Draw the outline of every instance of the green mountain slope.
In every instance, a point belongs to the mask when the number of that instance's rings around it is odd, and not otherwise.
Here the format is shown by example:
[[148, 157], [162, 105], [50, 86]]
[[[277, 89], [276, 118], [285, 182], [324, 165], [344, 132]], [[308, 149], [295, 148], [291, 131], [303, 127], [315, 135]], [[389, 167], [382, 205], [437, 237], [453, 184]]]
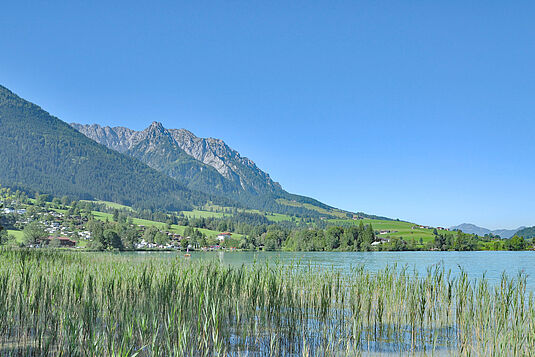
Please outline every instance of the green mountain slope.
[[515, 235], [522, 237], [526, 239], [535, 238], [535, 226], [526, 228], [523, 229], [518, 231]]
[[[115, 202], [136, 207], [181, 210], [216, 199], [205, 194], [191, 191], [178, 182], [132, 158], [109, 149], [91, 140], [67, 124], [51, 115], [39, 107], [19, 97], [4, 87], [0, 86], [0, 184], [59, 196], [64, 195], [80, 199], [96, 199]], [[229, 200], [219, 200], [223, 204], [228, 204]]]

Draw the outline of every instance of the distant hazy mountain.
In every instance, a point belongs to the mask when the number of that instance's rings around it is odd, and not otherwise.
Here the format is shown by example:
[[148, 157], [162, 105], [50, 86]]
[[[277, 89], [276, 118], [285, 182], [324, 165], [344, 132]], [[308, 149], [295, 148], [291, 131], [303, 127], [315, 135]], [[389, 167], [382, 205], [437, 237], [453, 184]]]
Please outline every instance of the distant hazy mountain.
[[204, 193], [192, 191], [171, 178], [128, 156], [109, 149], [86, 137], [66, 123], [51, 115], [38, 106], [19, 97], [4, 87], [0, 86], [0, 184], [6, 186], [61, 196], [65, 195], [80, 199], [97, 199], [111, 201], [139, 207], [167, 209], [187, 209], [216, 199]]
[[95, 141], [119, 152], [137, 158], [151, 167], [166, 174], [182, 183], [190, 189], [225, 197], [240, 203], [245, 207], [279, 212], [283, 211], [292, 213], [305, 212], [310, 215], [319, 215], [318, 211], [305, 209], [301, 206], [280, 203], [279, 199], [303, 204], [307, 203], [328, 210], [332, 208], [311, 198], [291, 194], [282, 189], [280, 184], [273, 181], [267, 173], [259, 169], [253, 161], [242, 156], [219, 139], [211, 138], [199, 138], [186, 129], [165, 129], [161, 123], [153, 122], [149, 127], [141, 131], [136, 131], [123, 127], [104, 127], [95, 124], [85, 125], [74, 123], [70, 124], [77, 130]]
[[475, 234], [482, 236], [489, 234], [499, 235], [502, 238], [510, 238], [515, 235], [516, 232], [525, 228], [526, 227], [519, 227], [518, 229], [510, 230], [505, 229], [491, 230], [468, 223], [464, 223], [457, 226], [450, 227], [451, 230], [460, 230], [466, 233]]

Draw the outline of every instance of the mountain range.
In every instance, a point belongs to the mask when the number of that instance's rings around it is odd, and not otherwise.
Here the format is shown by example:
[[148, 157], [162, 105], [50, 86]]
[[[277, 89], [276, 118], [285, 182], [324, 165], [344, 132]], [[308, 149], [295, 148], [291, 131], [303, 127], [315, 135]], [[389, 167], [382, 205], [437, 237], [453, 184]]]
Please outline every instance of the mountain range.
[[239, 193], [249, 193], [254, 195], [283, 194], [282, 186], [271, 179], [269, 175], [258, 168], [253, 161], [243, 157], [237, 152], [226, 145], [222, 140], [211, 138], [206, 139], [197, 137], [189, 131], [184, 129], [165, 129], [161, 123], [153, 122], [149, 127], [142, 131], [136, 131], [123, 127], [102, 127], [95, 124], [91, 125], [71, 124], [74, 128], [95, 141], [121, 153], [131, 156], [168, 175], [177, 180], [181, 180], [190, 188], [222, 194], [230, 192]]
[[350, 212], [335, 209], [312, 198], [292, 194], [286, 191], [265, 172], [259, 169], [254, 162], [229, 147], [220, 139], [208, 138], [199, 138], [185, 129], [165, 129], [161, 123], [154, 122], [142, 132], [120, 127], [111, 128], [94, 125], [68, 124], [48, 113], [37, 105], [23, 99], [5, 87], [0, 87], [0, 185], [31, 192], [46, 193], [80, 199], [111, 201], [139, 208], [148, 208], [158, 210], [188, 210], [208, 204], [253, 209], [312, 217], [329, 216], [334, 210], [338, 214], [353, 216]]
[[[251, 160], [229, 147], [224, 141], [214, 138], [199, 138], [186, 129], [166, 129], [160, 122], [154, 122], [144, 130], [138, 131], [123, 127], [113, 127], [96, 125], [68, 124], [48, 113], [37, 105], [23, 99], [0, 84], [0, 185], [35, 193], [46, 193], [78, 199], [111, 201], [137, 208], [146, 208], [154, 210], [189, 210], [209, 204], [253, 209], [311, 217], [353, 217], [353, 213], [331, 207], [311, 198], [289, 193]], [[450, 228], [477, 235], [494, 234], [508, 239], [518, 232], [527, 238], [535, 236], [535, 228], [520, 227], [515, 230], [491, 230], [467, 223]], [[358, 212], [358, 216], [366, 218], [389, 219]]]
[[460, 230], [465, 233], [476, 234], [482, 237], [488, 234], [498, 235], [502, 238], [510, 238], [514, 236], [517, 232], [522, 230], [527, 227], [520, 227], [517, 229], [507, 230], [509, 229], [504, 229], [492, 230], [485, 228], [469, 223], [464, 223], [456, 226], [450, 227], [451, 230]]
[[243, 156], [219, 139], [213, 138], [199, 138], [186, 129], [166, 129], [160, 122], [154, 122], [142, 132], [123, 127], [103, 127], [97, 124], [85, 125], [72, 122], [71, 126], [89, 138], [118, 152], [134, 158], [163, 173], [176, 180], [189, 189], [223, 197], [238, 203], [242, 207], [284, 213], [305, 214], [309, 216], [319, 216], [317, 211], [304, 208], [305, 203], [328, 211], [332, 208], [314, 199], [289, 193], [283, 189], [279, 183], [273, 181], [269, 174], [259, 169], [253, 161]]
[[177, 210], [183, 210], [212, 201], [228, 204], [228, 200], [189, 189], [177, 181], [131, 157], [119, 153], [95, 142], [83, 135], [66, 123], [51, 115], [40, 107], [21, 98], [3, 86], [0, 86], [0, 185], [32, 192], [46, 193], [80, 199], [96, 199], [115, 202], [142, 208]]

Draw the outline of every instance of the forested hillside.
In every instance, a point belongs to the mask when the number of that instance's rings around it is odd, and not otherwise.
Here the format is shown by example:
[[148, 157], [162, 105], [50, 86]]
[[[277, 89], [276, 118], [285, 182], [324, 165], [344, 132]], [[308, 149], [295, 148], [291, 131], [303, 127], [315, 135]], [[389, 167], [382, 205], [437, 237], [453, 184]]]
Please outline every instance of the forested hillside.
[[516, 233], [517, 236], [522, 237], [525, 239], [535, 238], [535, 226], [531, 227], [525, 228]]
[[189, 209], [194, 205], [203, 204], [211, 200], [223, 204], [232, 204], [229, 200], [220, 199], [187, 189], [177, 181], [151, 168], [139, 161], [110, 149], [91, 140], [67, 124], [35, 105], [19, 97], [4, 87], [0, 86], [0, 184], [32, 191], [49, 193], [59, 196], [66, 195], [80, 199], [97, 199], [116, 202], [143, 208], [182, 210]]

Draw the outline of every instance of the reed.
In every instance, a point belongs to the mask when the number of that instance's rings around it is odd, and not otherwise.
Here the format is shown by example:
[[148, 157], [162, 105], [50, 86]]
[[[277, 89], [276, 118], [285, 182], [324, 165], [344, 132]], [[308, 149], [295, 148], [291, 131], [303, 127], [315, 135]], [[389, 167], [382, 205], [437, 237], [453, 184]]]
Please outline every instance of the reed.
[[305, 265], [256, 265], [234, 268], [214, 263], [186, 261], [182, 258], [138, 257], [104, 253], [86, 253], [37, 250], [2, 250], [0, 254], [0, 356], [36, 355], [91, 356], [174, 356], [255, 355], [268, 356], [293, 355], [313, 356], [334, 355], [359, 355], [366, 352], [403, 354], [512, 355], [532, 355], [535, 348], [535, 300], [532, 292], [526, 292], [526, 276], [503, 277], [498, 285], [490, 286], [485, 278], [471, 282], [463, 272], [455, 278], [441, 268], [429, 269], [423, 277], [405, 268], [391, 267], [373, 273], [359, 266], [347, 274]]

